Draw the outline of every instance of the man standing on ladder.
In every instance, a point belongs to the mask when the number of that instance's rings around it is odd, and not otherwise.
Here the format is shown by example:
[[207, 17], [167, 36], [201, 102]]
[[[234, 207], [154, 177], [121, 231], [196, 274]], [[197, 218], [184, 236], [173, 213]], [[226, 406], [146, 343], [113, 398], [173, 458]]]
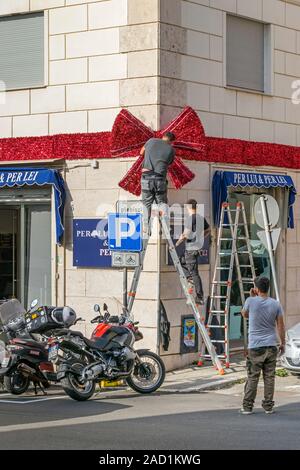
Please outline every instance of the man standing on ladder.
[[139, 154], [144, 157], [142, 172], [141, 186], [142, 190], [142, 202], [147, 211], [148, 220], [148, 224], [151, 216], [151, 208], [154, 201], [158, 204], [166, 206], [168, 202], [167, 195], [167, 175], [168, 167], [173, 163], [175, 156], [175, 150], [171, 144], [177, 139], [174, 134], [170, 132], [167, 132], [162, 139], [154, 138], [149, 139]]
[[187, 203], [188, 218], [185, 221], [185, 228], [176, 244], [177, 247], [184, 241], [186, 242], [184, 259], [182, 259], [182, 267], [184, 270], [186, 277], [193, 280], [196, 294], [195, 301], [202, 306], [204, 302], [204, 296], [202, 284], [198, 269], [199, 255], [199, 251], [203, 246], [204, 239], [210, 232], [210, 226], [204, 217], [197, 213], [197, 201], [193, 199], [189, 199]]

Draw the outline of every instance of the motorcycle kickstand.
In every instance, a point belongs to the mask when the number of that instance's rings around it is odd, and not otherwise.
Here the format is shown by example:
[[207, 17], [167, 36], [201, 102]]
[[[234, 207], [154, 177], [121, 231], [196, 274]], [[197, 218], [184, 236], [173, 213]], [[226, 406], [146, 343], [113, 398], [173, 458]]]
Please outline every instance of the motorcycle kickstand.
[[42, 392], [45, 397], [47, 394], [47, 393], [41, 383], [42, 382], [34, 382], [35, 395], [38, 395], [37, 387], [39, 387], [39, 388]]

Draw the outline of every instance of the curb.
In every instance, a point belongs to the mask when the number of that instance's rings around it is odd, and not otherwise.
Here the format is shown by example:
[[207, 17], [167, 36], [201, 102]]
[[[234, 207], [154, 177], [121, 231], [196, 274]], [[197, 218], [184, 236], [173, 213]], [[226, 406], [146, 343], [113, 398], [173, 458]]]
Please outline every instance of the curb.
[[202, 392], [221, 389], [230, 387], [241, 381], [245, 382], [246, 378], [246, 375], [243, 375], [243, 376], [215, 381], [208, 382], [202, 385], [178, 389], [170, 389], [162, 387], [160, 391], [162, 392], [171, 393], [179, 393], [183, 394], [185, 393]]
[[[245, 381], [247, 376], [244, 373], [243, 375], [233, 378], [214, 380], [201, 385], [201, 384], [189, 387], [181, 388], [169, 388], [162, 386], [158, 391], [158, 393], [175, 394], [184, 394], [202, 392], [223, 389], [232, 386], [241, 381]], [[102, 392], [111, 392], [124, 391], [128, 388], [123, 386], [116, 387], [106, 387], [102, 389]], [[61, 390], [61, 386], [54, 385], [50, 388], [53, 390]], [[5, 389], [0, 388], [0, 395], [3, 393], [7, 393]]]

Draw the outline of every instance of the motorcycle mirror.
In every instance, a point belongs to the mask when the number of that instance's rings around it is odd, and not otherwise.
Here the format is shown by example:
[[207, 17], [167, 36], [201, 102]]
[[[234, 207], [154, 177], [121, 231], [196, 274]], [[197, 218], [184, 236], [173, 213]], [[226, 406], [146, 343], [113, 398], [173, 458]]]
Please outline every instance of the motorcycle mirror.
[[38, 302], [38, 299], [35, 299], [31, 302], [30, 307], [31, 309], [35, 308], [38, 304], [39, 300]]
[[99, 304], [95, 304], [94, 307], [94, 311], [96, 312], [100, 312], [100, 308]]

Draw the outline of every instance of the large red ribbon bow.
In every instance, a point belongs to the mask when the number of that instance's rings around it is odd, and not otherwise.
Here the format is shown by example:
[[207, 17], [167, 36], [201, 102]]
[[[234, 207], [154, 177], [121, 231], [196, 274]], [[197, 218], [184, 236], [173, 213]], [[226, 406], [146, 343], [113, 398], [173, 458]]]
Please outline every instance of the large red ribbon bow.
[[[176, 140], [173, 145], [176, 150], [176, 157], [173, 163], [169, 168], [168, 173], [176, 189], [179, 189], [192, 180], [195, 176], [183, 162], [180, 157], [192, 160], [196, 159], [199, 160], [199, 154], [204, 155], [205, 147], [205, 135], [203, 127], [197, 114], [191, 107], [186, 107], [176, 118], [163, 129], [158, 131], [154, 131], [150, 128], [146, 126], [137, 118], [125, 109], [120, 112], [116, 119], [112, 130], [111, 139], [111, 155], [114, 157], [129, 157], [136, 156], [145, 143], [151, 138], [155, 137], [160, 138], [167, 132], [173, 132], [176, 136]], [[132, 167], [122, 180], [119, 182], [119, 186], [135, 195], [139, 196], [141, 192], [141, 186], [140, 182], [142, 170], [143, 157], [139, 157]]]

